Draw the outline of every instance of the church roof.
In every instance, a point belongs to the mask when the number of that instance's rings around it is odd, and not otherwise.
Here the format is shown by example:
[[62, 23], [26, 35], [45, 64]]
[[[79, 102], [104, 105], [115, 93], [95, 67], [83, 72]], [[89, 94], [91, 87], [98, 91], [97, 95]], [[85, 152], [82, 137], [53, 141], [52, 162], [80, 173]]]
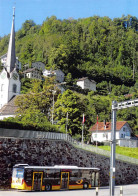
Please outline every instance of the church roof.
[[15, 68], [16, 59], [15, 50], [15, 23], [14, 25], [15, 21], [14, 23], [15, 19], [15, 7], [13, 11], [13, 16], [12, 25], [10, 37], [8, 49], [6, 64], [7, 70], [9, 73]]
[[14, 96], [11, 100], [0, 109], [0, 115], [15, 115], [16, 113], [17, 108], [19, 108], [15, 105], [15, 101], [17, 97], [18, 96]]

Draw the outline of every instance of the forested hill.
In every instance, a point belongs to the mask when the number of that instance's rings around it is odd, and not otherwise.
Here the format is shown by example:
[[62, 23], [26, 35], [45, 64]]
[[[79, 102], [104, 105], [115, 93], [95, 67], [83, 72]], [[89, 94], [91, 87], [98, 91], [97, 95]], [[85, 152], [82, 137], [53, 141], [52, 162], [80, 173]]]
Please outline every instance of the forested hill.
[[[100, 17], [96, 16], [77, 20], [72, 19], [66, 20], [60, 20], [53, 16], [45, 20], [41, 26], [36, 24], [31, 20], [25, 21], [20, 30], [16, 32], [16, 54], [23, 65], [29, 62], [30, 63], [36, 61], [41, 61], [45, 63], [47, 68], [60, 68], [66, 74], [71, 74], [73, 79], [88, 76], [89, 78], [94, 80], [98, 83], [104, 81], [106, 81], [116, 85], [120, 85], [124, 84], [128, 86], [133, 85], [138, 78], [138, 71], [137, 73], [138, 65], [138, 18], [127, 15], [127, 17], [123, 16], [122, 18], [116, 18], [112, 20], [107, 17]], [[0, 39], [0, 56], [6, 53], [7, 51], [9, 36], [6, 36]]]

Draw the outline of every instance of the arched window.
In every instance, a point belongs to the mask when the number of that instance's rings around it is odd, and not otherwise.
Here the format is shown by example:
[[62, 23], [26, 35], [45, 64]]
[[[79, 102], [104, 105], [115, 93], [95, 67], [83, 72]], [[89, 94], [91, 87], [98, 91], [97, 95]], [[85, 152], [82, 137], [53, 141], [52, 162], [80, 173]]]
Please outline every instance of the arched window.
[[4, 91], [4, 84], [1, 84], [1, 91]]
[[13, 92], [16, 93], [17, 89], [17, 85], [15, 84], [13, 84]]

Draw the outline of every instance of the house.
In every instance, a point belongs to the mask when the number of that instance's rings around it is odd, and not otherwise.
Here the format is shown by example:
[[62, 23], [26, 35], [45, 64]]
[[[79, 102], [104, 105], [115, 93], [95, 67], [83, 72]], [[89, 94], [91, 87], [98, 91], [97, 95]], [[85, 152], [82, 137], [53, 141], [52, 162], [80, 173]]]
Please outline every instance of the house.
[[[103, 142], [110, 141], [111, 139], [111, 122], [98, 122], [98, 125], [97, 123], [90, 128], [89, 131], [90, 133], [91, 131], [91, 142], [97, 141], [99, 142]], [[129, 125], [126, 121], [117, 121], [116, 124], [116, 140], [118, 140], [118, 144], [120, 144], [120, 140], [123, 139], [130, 139], [131, 137], [132, 130]]]
[[24, 75], [24, 77], [30, 78], [41, 79], [42, 81], [42, 72], [45, 68], [45, 64], [41, 62], [34, 62], [31, 64], [31, 68], [29, 68], [29, 64], [25, 64], [24, 67], [26, 70], [22, 72]]
[[[0, 57], [2, 66], [5, 67], [7, 67], [6, 63], [7, 61], [7, 53], [5, 54]], [[16, 63], [15, 61], [16, 67], [18, 70], [21, 70], [21, 63], [18, 59], [18, 57], [16, 57]]]
[[[34, 62], [31, 64], [31, 68], [36, 68], [41, 71], [43, 71], [45, 68], [45, 64], [41, 62]], [[26, 70], [30, 68], [29, 64], [25, 64], [24, 67]]]
[[96, 82], [93, 80], [89, 80], [88, 77], [84, 77], [82, 78], [77, 81], [77, 85], [81, 87], [83, 89], [88, 89], [92, 91], [96, 91]]
[[22, 74], [24, 75], [24, 79], [26, 76], [27, 78], [40, 79], [42, 80], [42, 71], [35, 67], [34, 68], [30, 68], [22, 72]]
[[46, 68], [43, 72], [43, 76], [48, 77], [56, 76], [55, 77], [56, 81], [60, 83], [64, 81], [65, 74], [59, 69], [57, 70], [52, 70], [54, 71], [50, 70], [46, 70]]

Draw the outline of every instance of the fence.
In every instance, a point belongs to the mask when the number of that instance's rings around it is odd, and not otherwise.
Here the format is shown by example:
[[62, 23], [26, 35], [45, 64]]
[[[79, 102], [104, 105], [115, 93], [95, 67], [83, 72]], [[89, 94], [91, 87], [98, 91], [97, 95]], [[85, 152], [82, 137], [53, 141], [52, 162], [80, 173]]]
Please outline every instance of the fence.
[[[93, 152], [97, 154], [103, 155], [109, 157], [110, 157], [110, 151], [107, 151], [96, 147], [91, 145], [84, 144], [82, 145], [77, 146], [79, 145], [75, 145], [75, 147], [78, 147], [85, 150]], [[127, 162], [131, 163], [136, 164], [138, 165], [138, 159], [133, 158], [126, 156], [118, 154], [116, 154], [116, 159], [126, 162]]]
[[[0, 128], [0, 137], [8, 137], [30, 139], [44, 139], [59, 140], [63, 140], [68, 142], [72, 144], [74, 147], [85, 150], [109, 157], [110, 157], [110, 151], [107, 151], [91, 145], [83, 144], [83, 145], [79, 142], [71, 137], [71, 136], [67, 134], [67, 135], [63, 133], [46, 132], [36, 131], [28, 130], [6, 129]], [[125, 156], [118, 154], [116, 154], [116, 159], [127, 162], [133, 163], [138, 165], [138, 159], [133, 158]]]
[[119, 146], [127, 147], [134, 148], [138, 147], [138, 140], [134, 139], [136, 140], [132, 139], [120, 139], [119, 141], [118, 139]]

